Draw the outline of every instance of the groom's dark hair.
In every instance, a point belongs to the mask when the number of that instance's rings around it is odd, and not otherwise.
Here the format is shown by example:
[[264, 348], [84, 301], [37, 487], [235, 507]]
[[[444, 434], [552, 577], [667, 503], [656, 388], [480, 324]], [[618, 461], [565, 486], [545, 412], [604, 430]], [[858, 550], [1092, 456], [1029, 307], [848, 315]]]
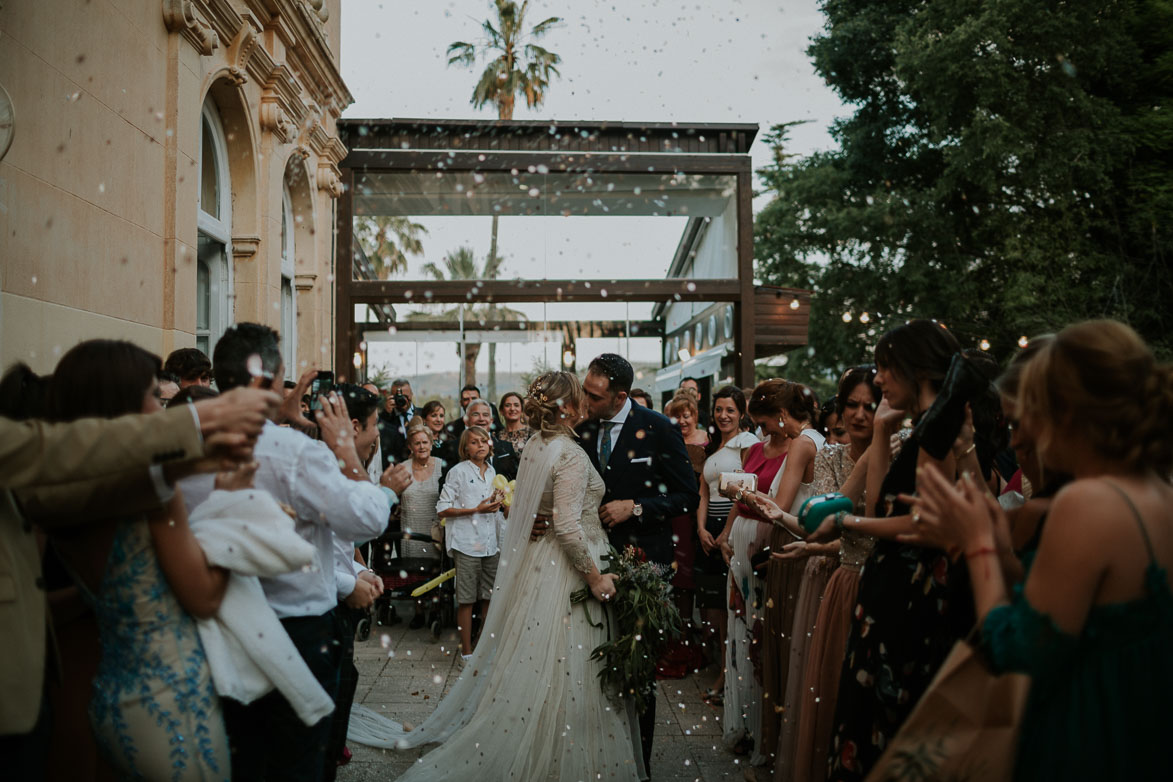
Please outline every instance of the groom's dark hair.
[[634, 372], [630, 363], [620, 355], [612, 353], [604, 353], [591, 360], [587, 371], [607, 377], [609, 381], [609, 389], [612, 393], [625, 392], [630, 392], [634, 378]]

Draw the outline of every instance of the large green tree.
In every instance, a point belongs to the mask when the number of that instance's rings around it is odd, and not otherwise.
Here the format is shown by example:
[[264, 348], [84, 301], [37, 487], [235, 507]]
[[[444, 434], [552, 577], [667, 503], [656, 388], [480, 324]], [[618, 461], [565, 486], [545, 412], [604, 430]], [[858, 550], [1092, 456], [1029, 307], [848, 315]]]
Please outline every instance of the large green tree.
[[758, 273], [768, 281], [814, 287], [810, 351], [798, 353], [786, 374], [827, 377], [843, 366], [865, 359], [878, 334], [911, 317], [937, 317], [971, 347], [986, 339], [1000, 359], [1011, 354], [1018, 339], [1091, 317], [1114, 317], [1130, 323], [1164, 356], [1173, 351], [1173, 274], [1169, 267], [1173, 235], [1173, 8], [1170, 0], [1023, 2], [1013, 0], [825, 0], [826, 26], [808, 48], [816, 69], [854, 111], [831, 127], [836, 148], [797, 160], [786, 155], [786, 124], [772, 129], [775, 162], [758, 173], [772, 199], [755, 221]]
[[[551, 78], [560, 75], [557, 66], [562, 60], [559, 56], [536, 43], [562, 20], [557, 17], [548, 17], [527, 30], [525, 24], [530, 0], [524, 0], [519, 4], [510, 0], [493, 0], [496, 18], [482, 21], [485, 39], [478, 43], [459, 41], [450, 44], [447, 51], [449, 65], [474, 67], [479, 56], [487, 62], [475, 86], [470, 102], [477, 109], [491, 103], [497, 110], [499, 120], [512, 120], [517, 96], [522, 96], [528, 108], [535, 109], [542, 105]], [[486, 279], [495, 279], [499, 268], [498, 238], [499, 218], [495, 213], [492, 217], [489, 256], [484, 272]], [[488, 393], [491, 398], [496, 396], [496, 344], [490, 342]], [[489, 305], [490, 316], [494, 308]]]

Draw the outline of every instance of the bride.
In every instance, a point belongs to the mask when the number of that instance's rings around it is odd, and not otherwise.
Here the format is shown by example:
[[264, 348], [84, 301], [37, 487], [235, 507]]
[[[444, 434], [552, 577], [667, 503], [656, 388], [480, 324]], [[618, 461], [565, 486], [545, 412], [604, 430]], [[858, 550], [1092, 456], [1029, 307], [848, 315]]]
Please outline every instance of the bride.
[[[439, 743], [400, 778], [401, 782], [444, 780], [634, 780], [644, 776], [636, 718], [629, 707], [617, 706], [599, 689], [599, 662], [590, 660], [591, 650], [607, 639], [607, 630], [589, 624], [584, 603], [571, 607], [570, 594], [586, 583], [597, 600], [606, 601], [616, 593], [615, 576], [600, 574], [600, 558], [609, 546], [597, 512], [605, 486], [572, 432], [582, 415], [584, 398], [579, 380], [569, 372], [548, 372], [533, 382], [523, 408], [535, 433], [524, 448], [492, 600], [477, 646], [454, 686], [429, 718], [412, 731], [360, 705], [353, 708], [348, 738], [372, 746], [401, 749]], [[555, 534], [529, 541], [535, 515], [550, 516]], [[606, 616], [596, 605], [590, 616]]]

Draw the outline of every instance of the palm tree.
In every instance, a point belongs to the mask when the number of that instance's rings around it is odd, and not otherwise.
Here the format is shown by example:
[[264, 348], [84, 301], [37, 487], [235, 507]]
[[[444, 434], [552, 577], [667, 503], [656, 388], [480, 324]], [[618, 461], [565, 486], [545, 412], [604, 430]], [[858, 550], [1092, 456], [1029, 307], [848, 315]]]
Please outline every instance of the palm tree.
[[[491, 257], [486, 258], [483, 266], [478, 264], [472, 248], [464, 246], [445, 254], [441, 267], [432, 262], [426, 263], [421, 270], [425, 278], [437, 280], [474, 280], [491, 279], [489, 272], [500, 267], [500, 259]], [[469, 321], [502, 320], [519, 321], [524, 319], [522, 313], [512, 309], [490, 305], [479, 305], [470, 303], [437, 312], [411, 312], [407, 317], [413, 320], [438, 320], [449, 321], [458, 320], [462, 315], [466, 325]], [[475, 384], [476, 371], [475, 366], [482, 343], [466, 343], [464, 353], [464, 369], [465, 383]], [[490, 355], [491, 374], [494, 356]], [[460, 344], [455, 347], [460, 356]]]
[[481, 23], [487, 39], [480, 45], [461, 41], [453, 42], [447, 49], [449, 65], [475, 66], [478, 54], [490, 59], [473, 92], [471, 103], [477, 109], [490, 102], [496, 106], [499, 120], [512, 120], [516, 95], [523, 95], [530, 109], [541, 107], [551, 77], [560, 75], [556, 67], [562, 58], [532, 42], [540, 39], [562, 19], [555, 17], [547, 18], [526, 32], [523, 27], [530, 0], [525, 0], [519, 5], [511, 0], [493, 0], [496, 7], [496, 27], [489, 19]]
[[[458, 41], [448, 46], [448, 64], [474, 67], [478, 54], [489, 60], [474, 89], [470, 104], [479, 109], [489, 103], [495, 104], [500, 120], [512, 120], [516, 96], [523, 95], [528, 108], [535, 109], [542, 105], [551, 77], [560, 75], [556, 65], [561, 62], [560, 56], [534, 43], [562, 20], [558, 17], [548, 17], [525, 33], [525, 18], [530, 0], [525, 0], [519, 5], [511, 0], [494, 0], [496, 11], [496, 26], [488, 19], [481, 23], [487, 39], [480, 44]], [[499, 264], [498, 245], [498, 217], [495, 213], [492, 217], [490, 248], [485, 270], [485, 279], [495, 279]], [[490, 343], [488, 394], [492, 399], [496, 392], [496, 344]]]
[[378, 215], [357, 218], [355, 222], [355, 237], [373, 266], [379, 279], [388, 279], [393, 275], [407, 270], [407, 255], [419, 256], [423, 254], [422, 236], [429, 232], [422, 224], [412, 222], [410, 218], [402, 216]]

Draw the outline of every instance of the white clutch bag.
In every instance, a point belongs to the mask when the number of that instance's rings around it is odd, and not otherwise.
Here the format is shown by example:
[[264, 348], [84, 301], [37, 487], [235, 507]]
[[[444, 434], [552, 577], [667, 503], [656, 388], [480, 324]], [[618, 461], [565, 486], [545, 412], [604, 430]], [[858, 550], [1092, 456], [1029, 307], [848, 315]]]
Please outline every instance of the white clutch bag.
[[730, 486], [736, 485], [740, 485], [744, 491], [756, 491], [757, 487], [757, 474], [738, 471], [732, 472], [724, 472], [720, 473], [718, 487], [720, 492], [725, 493]]

